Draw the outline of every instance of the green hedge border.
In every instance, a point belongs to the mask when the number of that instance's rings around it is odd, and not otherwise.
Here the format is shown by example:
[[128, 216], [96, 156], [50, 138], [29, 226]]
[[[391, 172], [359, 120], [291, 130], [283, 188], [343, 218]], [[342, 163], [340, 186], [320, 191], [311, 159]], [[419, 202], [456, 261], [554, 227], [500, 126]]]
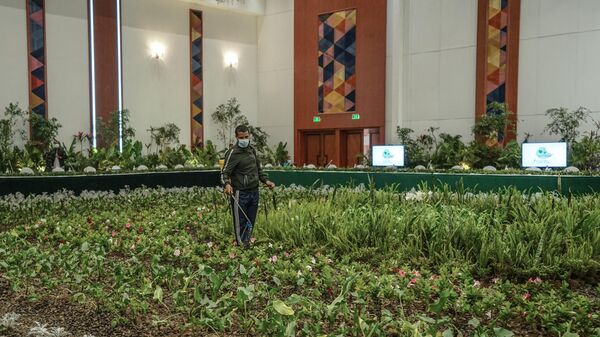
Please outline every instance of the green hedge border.
[[[556, 191], [560, 193], [588, 194], [600, 191], [600, 176], [573, 176], [553, 175], [477, 174], [426, 172], [417, 173], [405, 172], [377, 172], [309, 170], [266, 170], [272, 180], [280, 185], [319, 186], [323, 185], [336, 186], [343, 186], [363, 184], [367, 186], [372, 183], [378, 188], [393, 186], [400, 191], [407, 191], [422, 185], [437, 186], [447, 185], [451, 190], [466, 189], [471, 191], [486, 192], [497, 191], [506, 187], [514, 187], [519, 190], [531, 192], [546, 191]], [[19, 192], [25, 195], [57, 192], [64, 189], [79, 193], [84, 190], [106, 191], [110, 190], [117, 191], [125, 187], [136, 188], [144, 186], [151, 187], [189, 187], [193, 186], [212, 187], [219, 186], [219, 170], [203, 170], [199, 171], [177, 171], [110, 174], [51, 176], [0, 176], [0, 196]]]
[[337, 171], [268, 171], [272, 181], [282, 185], [289, 185], [293, 184], [302, 186], [323, 185], [338, 186], [352, 184], [357, 185], [361, 183], [368, 186], [371, 182], [378, 188], [394, 185], [398, 191], [407, 191], [425, 184], [429, 187], [447, 185], [453, 190], [464, 188], [472, 191], [485, 192], [497, 191], [506, 187], [514, 187], [522, 191], [534, 192], [543, 191], [555, 191], [561, 193], [588, 194], [600, 191], [600, 176], [577, 176], [543, 175], [538, 174], [526, 175], [502, 174], [460, 174], [431, 172], [425, 173], [391, 172], [359, 172]]
[[4, 195], [19, 192], [25, 195], [33, 194], [52, 193], [66, 189], [78, 194], [85, 190], [92, 191], [117, 191], [126, 187], [135, 188], [144, 186], [151, 187], [161, 186], [166, 188], [175, 187], [188, 187], [192, 186], [213, 187], [219, 183], [219, 170], [205, 170], [203, 171], [176, 171], [112, 174], [75, 175], [51, 176], [12, 176], [0, 177], [0, 195]]

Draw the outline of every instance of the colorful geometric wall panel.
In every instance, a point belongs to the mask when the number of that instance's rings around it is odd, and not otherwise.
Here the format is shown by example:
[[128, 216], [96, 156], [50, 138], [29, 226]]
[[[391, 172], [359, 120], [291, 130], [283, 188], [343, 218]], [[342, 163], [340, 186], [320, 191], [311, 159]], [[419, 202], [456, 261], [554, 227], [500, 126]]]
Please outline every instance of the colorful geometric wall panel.
[[508, 21], [508, 0], [489, 0], [488, 21], [487, 71], [486, 84], [486, 100], [488, 105], [493, 102], [505, 103], [507, 60]]
[[190, 10], [190, 50], [191, 64], [190, 68], [191, 72], [190, 76], [191, 104], [191, 136], [192, 138], [191, 147], [203, 147], [204, 143], [203, 136], [203, 120], [204, 116], [203, 103], [203, 40], [202, 15], [201, 11]]
[[46, 70], [45, 18], [45, 5], [44, 0], [27, 0], [27, 21], [28, 43], [28, 58], [29, 80], [29, 107], [32, 112], [46, 119], [47, 117], [47, 93]]
[[318, 85], [318, 112], [323, 113], [356, 112], [356, 13], [356, 9], [352, 9], [319, 15], [319, 35], [318, 72], [319, 76]]
[[476, 111], [476, 118], [488, 114], [497, 113], [490, 108], [490, 102], [505, 103], [512, 114], [508, 117], [514, 126], [514, 130], [509, 130], [507, 135], [499, 134], [499, 141], [504, 142], [512, 140], [516, 137], [518, 78], [518, 65], [520, 10], [520, 0], [478, 0], [478, 22], [477, 55]]

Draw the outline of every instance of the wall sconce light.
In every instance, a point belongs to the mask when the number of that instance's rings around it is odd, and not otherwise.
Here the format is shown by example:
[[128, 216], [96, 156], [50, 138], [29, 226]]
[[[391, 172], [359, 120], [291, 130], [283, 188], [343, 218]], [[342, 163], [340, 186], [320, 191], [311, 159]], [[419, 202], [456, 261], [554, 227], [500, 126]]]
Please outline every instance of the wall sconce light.
[[165, 58], [165, 54], [166, 54], [165, 50], [165, 46], [163, 44], [156, 42], [155, 42], [150, 45], [150, 53], [151, 57], [157, 60], [160, 60]]
[[228, 4], [232, 5], [236, 4], [241, 5], [245, 4], [245, 0], [216, 0], [217, 4], [221, 5]]
[[237, 68], [238, 66], [239, 61], [238, 56], [236, 53], [231, 52], [227, 52], [224, 56], [224, 63], [226, 67], [231, 68]]

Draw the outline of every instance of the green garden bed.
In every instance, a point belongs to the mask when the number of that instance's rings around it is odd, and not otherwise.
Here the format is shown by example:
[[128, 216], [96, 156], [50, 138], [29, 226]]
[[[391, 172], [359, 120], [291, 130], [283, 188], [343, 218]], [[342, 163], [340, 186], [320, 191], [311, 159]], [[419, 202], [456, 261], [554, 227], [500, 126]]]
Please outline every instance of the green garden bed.
[[[600, 291], [598, 275], [600, 268], [600, 199], [593, 195], [569, 197], [549, 193], [523, 194], [512, 189], [497, 193], [397, 192], [364, 188], [277, 188], [274, 192], [263, 191], [252, 249], [246, 251], [234, 245], [229, 204], [219, 188], [136, 189], [119, 193], [91, 192], [77, 196], [62, 192], [51, 195], [0, 197], [0, 336], [26, 336], [36, 322], [66, 329], [72, 336], [94, 335], [98, 337], [165, 336], [523, 336], [574, 337], [600, 335]], [[19, 315], [11, 327], [2, 317], [13, 313]]]
[[[317, 170], [266, 170], [271, 179], [279, 185], [316, 186], [326, 185], [333, 186], [353, 186], [374, 184], [376, 188], [392, 187], [398, 191], [408, 191], [423, 186], [439, 188], [446, 187], [454, 191], [468, 190], [472, 192], [491, 192], [510, 187], [526, 192], [555, 191], [561, 193], [584, 194], [600, 192], [600, 176], [544, 174], [529, 174], [454, 173], [432, 172], [412, 172]], [[108, 174], [87, 174], [28, 176], [0, 176], [0, 195], [19, 192], [26, 195], [31, 194], [51, 193], [65, 189], [78, 193], [84, 190], [106, 191], [111, 190], [116, 191], [126, 187], [135, 188], [144, 186], [151, 187], [190, 187], [194, 186], [209, 187], [219, 186], [219, 170], [201, 170], [189, 171], [181, 171], [112, 173]]]

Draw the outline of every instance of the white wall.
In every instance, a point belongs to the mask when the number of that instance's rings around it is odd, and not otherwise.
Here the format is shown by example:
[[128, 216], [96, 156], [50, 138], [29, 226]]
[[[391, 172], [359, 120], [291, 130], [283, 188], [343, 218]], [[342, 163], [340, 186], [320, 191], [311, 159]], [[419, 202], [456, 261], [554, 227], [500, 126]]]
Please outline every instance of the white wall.
[[293, 90], [294, 62], [294, 0], [266, 0], [266, 14], [259, 18], [257, 28], [258, 44], [258, 124], [271, 136], [269, 142], [271, 146], [275, 145], [280, 141], [287, 142], [287, 148], [291, 156], [293, 156], [294, 144], [294, 128], [293, 124], [294, 118]]
[[[557, 140], [557, 136], [552, 136], [542, 133], [549, 120], [543, 115], [547, 109], [562, 106], [573, 110], [582, 105], [592, 110], [594, 119], [600, 122], [600, 96], [599, 92], [600, 70], [600, 1], [594, 0], [575, 0], [571, 1], [551, 0], [526, 0], [522, 2], [519, 77], [519, 98], [518, 105], [519, 124], [518, 133], [521, 141], [525, 132], [532, 134], [531, 140], [539, 141], [550, 140]], [[589, 123], [584, 129], [591, 129], [593, 123]]]
[[[46, 0], [46, 60], [48, 103], [48, 116], [57, 118], [62, 125], [59, 134], [59, 140], [69, 145], [73, 135], [80, 131], [89, 132], [89, 100], [87, 22], [87, 7], [85, 2], [65, 0]], [[11, 102], [18, 102], [23, 109], [27, 110], [29, 105], [28, 84], [27, 26], [24, 1], [0, 0], [0, 45], [9, 47], [2, 50], [0, 66], [0, 105], [3, 116], [4, 107]]]
[[90, 133], [89, 72], [89, 61], [87, 6], [87, 1], [57, 0], [46, 0], [46, 38], [48, 98], [48, 118], [56, 117], [62, 125], [58, 136], [59, 140], [69, 146], [75, 134], [82, 132]]
[[[522, 141], [526, 133], [530, 133], [533, 141], [557, 140], [556, 136], [547, 135], [542, 131], [549, 120], [544, 114], [547, 109], [562, 106], [573, 109], [583, 106], [590, 108], [594, 119], [600, 121], [600, 96], [597, 89], [600, 76], [600, 64], [597, 60], [600, 53], [600, 1], [594, 0], [523, 0], [521, 10], [518, 115], [518, 139]], [[405, 64], [402, 106], [398, 114], [403, 126], [410, 127], [419, 133], [431, 126], [440, 127], [440, 131], [463, 135], [464, 140], [472, 139], [470, 129], [474, 121], [477, 17], [477, 2], [473, 0], [403, 0], [407, 29], [403, 35], [407, 52], [403, 55]], [[590, 130], [594, 124], [589, 123], [581, 129]]]
[[405, 0], [399, 0], [397, 1], [387, 1], [386, 57], [386, 96], [385, 142], [388, 144], [396, 143], [396, 127], [402, 123], [404, 108], [403, 110], [404, 89], [405, 85], [404, 80], [404, 75], [407, 68], [404, 55], [406, 49], [406, 45], [404, 35], [408, 28], [408, 20], [405, 19]]
[[0, 118], [4, 118], [4, 109], [10, 102], [14, 103], [18, 102], [20, 107], [27, 110], [29, 104], [28, 93], [28, 77], [26, 23], [25, 5], [25, 1], [4, 0], [0, 0], [0, 45], [3, 46], [0, 56]]
[[192, 4], [201, 5], [205, 7], [222, 8], [226, 8], [233, 11], [244, 14], [259, 15], [264, 15], [266, 6], [266, 0], [252, 0], [234, 1], [230, 1], [220, 2], [216, 0], [180, 0]]
[[472, 139], [470, 129], [474, 121], [475, 97], [477, 17], [477, 0], [405, 0], [404, 19], [408, 26], [404, 34], [406, 52], [402, 55], [405, 59], [403, 110], [400, 115], [401, 125], [415, 130], [416, 134], [423, 133], [429, 126], [440, 127], [440, 132], [455, 134], [462, 134], [465, 141]]
[[[210, 117], [216, 106], [235, 96], [239, 98], [244, 115], [271, 134], [270, 144], [287, 140], [289, 152], [293, 154], [293, 4], [293, 0], [266, 0], [264, 16], [245, 15], [178, 1], [146, 0], [123, 0], [123, 42], [124, 104], [132, 113], [132, 124], [141, 140], [149, 142], [148, 128], [173, 121], [182, 128], [181, 143], [190, 144], [188, 13], [190, 7], [204, 10], [205, 138], [215, 140], [217, 131]], [[465, 141], [471, 139], [470, 129], [474, 121], [477, 0], [389, 0], [388, 4], [386, 112], [386, 142], [396, 142], [395, 129], [397, 125], [409, 127], [420, 133], [430, 126], [440, 126], [440, 131], [463, 135]], [[519, 140], [527, 132], [533, 134], [532, 140], [550, 140], [556, 137], [541, 134], [548, 119], [543, 115], [547, 108], [562, 106], [574, 109], [581, 105], [593, 109], [595, 120], [600, 120], [600, 96], [596, 87], [600, 74], [600, 0], [523, 0], [522, 4], [519, 79]], [[85, 1], [47, 0], [47, 35], [49, 116], [58, 118], [63, 125], [59, 138], [67, 143], [77, 131], [89, 131], [89, 102], [87, 12]], [[18, 100], [23, 108], [28, 106], [26, 24], [23, 1], [0, 0], [0, 43], [5, 46], [0, 57], [0, 108]], [[165, 60], [157, 61], [149, 57], [149, 44], [161, 41], [166, 47]], [[239, 54], [239, 68], [231, 71], [223, 65], [223, 53], [233, 51]]]
[[[124, 0], [123, 5], [123, 62], [124, 84], [124, 107], [131, 111], [131, 123], [136, 132], [136, 138], [146, 143], [150, 143], [150, 134], [146, 131], [152, 126], [160, 126], [171, 121], [181, 128], [180, 142], [190, 146], [190, 121], [189, 8], [203, 9], [204, 49], [203, 61], [204, 67], [204, 107], [205, 139], [216, 140], [217, 130], [210, 116], [218, 105], [224, 103], [231, 97], [238, 97], [242, 111], [253, 124], [257, 121], [257, 48], [256, 17], [211, 8], [207, 8], [179, 1], [145, 0]], [[237, 69], [231, 70], [226, 68], [223, 62], [223, 55], [231, 50], [239, 55], [239, 65]], [[150, 58], [150, 45], [155, 42], [163, 44], [166, 49], [165, 59], [161, 60]]]

